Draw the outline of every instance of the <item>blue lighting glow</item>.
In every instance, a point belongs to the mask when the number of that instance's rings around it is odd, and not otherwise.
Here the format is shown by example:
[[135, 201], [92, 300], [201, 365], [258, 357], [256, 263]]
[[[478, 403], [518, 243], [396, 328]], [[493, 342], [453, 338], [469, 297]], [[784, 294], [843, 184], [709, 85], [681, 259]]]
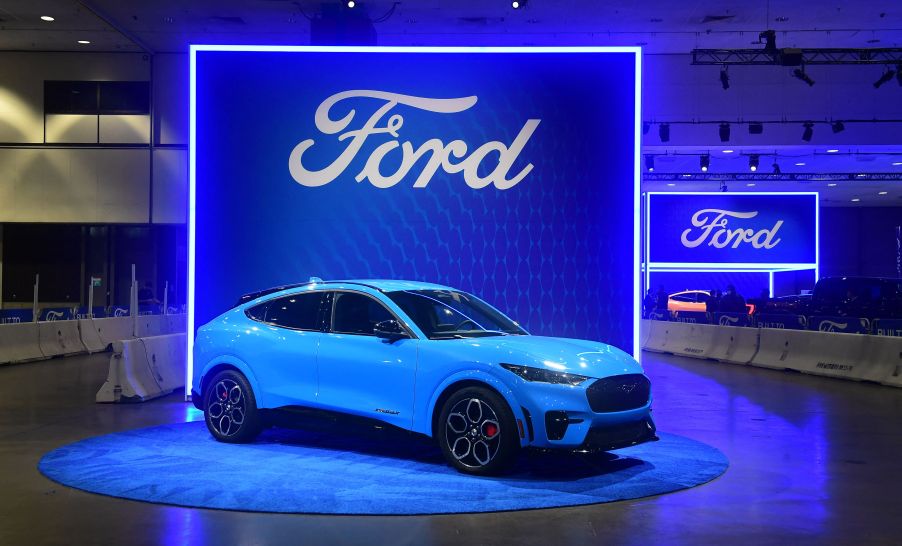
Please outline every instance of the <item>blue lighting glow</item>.
[[[190, 50], [190, 126], [187, 329], [188, 385], [193, 374], [193, 340], [197, 327], [225, 309], [239, 293], [318, 275], [325, 277], [407, 276], [457, 286], [499, 305], [534, 332], [575, 337], [608, 338], [640, 358], [639, 325], [641, 310], [640, 140], [641, 136], [641, 49], [634, 47], [394, 47], [195, 45]], [[353, 176], [327, 187], [303, 188], [287, 177], [288, 152], [300, 139], [317, 134], [312, 112], [329, 94], [349, 89], [379, 89], [384, 87], [433, 98], [479, 96], [472, 111], [491, 112], [490, 118], [441, 118], [452, 130], [474, 142], [488, 134], [509, 144], [517, 133], [506, 133], [534, 116], [542, 123], [530, 144], [536, 147], [553, 134], [566, 157], [550, 146], [533, 149], [528, 161], [536, 166], [530, 175], [547, 187], [520, 186], [515, 190], [467, 189], [462, 180], [439, 176], [426, 188], [411, 188], [406, 179], [397, 186], [379, 190], [366, 181], [355, 185]], [[335, 224], [328, 207], [309, 205], [311, 195], [326, 204], [338, 202], [368, 214], [377, 209], [398, 223], [389, 231], [374, 220], [359, 220], [354, 225]], [[436, 131], [433, 121], [417, 111], [405, 111], [403, 132], [415, 145], [432, 137], [423, 126]], [[598, 264], [586, 278], [577, 276], [567, 250], [593, 254], [595, 260], [632, 255], [632, 260]], [[430, 213], [455, 229], [454, 240], [480, 246], [474, 249], [439, 238], [428, 224], [412, 231], [409, 224]], [[327, 70], [331, 75], [312, 81], [296, 68], [349, 65], [358, 54], [374, 55], [360, 70]], [[232, 264], [247, 264], [216, 273], [216, 282], [198, 285], [197, 278], [210, 279], [209, 263], [221, 261], [217, 239], [227, 240]], [[255, 220], [286, 228], [285, 218], [314, 219], [299, 233], [255, 232]], [[606, 120], [590, 138], [564, 135], [566, 120]], [[246, 227], [205, 223], [214, 209], [228, 218], [239, 218], [233, 203], [248, 207]], [[553, 290], [561, 294], [565, 305], [586, 316], [569, 317], [540, 296]], [[328, 236], [331, 248], [317, 254], [299, 246], [306, 239]], [[480, 271], [457, 271], [461, 252], [469, 252]], [[435, 63], [399, 54], [448, 54], [447, 62]], [[261, 215], [255, 194], [271, 196], [269, 216]], [[615, 181], [631, 175], [634, 183], [617, 194]], [[586, 164], [573, 166], [572, 156], [585, 146]], [[598, 193], [597, 181], [609, 177], [612, 192]], [[544, 250], [542, 255], [521, 259], [533, 245]], [[623, 294], [632, 289], [633, 308], [623, 307]], [[501, 62], [479, 57], [485, 54], [511, 54]], [[234, 195], [231, 176], [242, 183], [245, 192]], [[526, 231], [508, 216], [526, 215]], [[400, 78], [414, 71], [435, 77]], [[275, 264], [287, 255], [294, 257], [281, 268]], [[551, 78], [557, 83], [553, 91], [543, 92]], [[619, 138], [630, 129], [635, 134], [632, 141]], [[621, 85], [627, 70], [634, 84]], [[373, 103], [352, 103], [361, 112]], [[434, 255], [419, 261], [418, 254], [428, 251]], [[455, 260], [436, 259], [447, 251]], [[599, 159], [597, 150], [605, 150], [611, 156]], [[305, 192], [306, 202], [297, 202], [298, 192]], [[245, 253], [249, 244], [256, 252], [255, 258]], [[472, 255], [485, 256], [486, 268]], [[218, 194], [207, 191], [214, 179]], [[316, 144], [330, 153], [331, 143]], [[477, 55], [464, 62], [459, 55]]]

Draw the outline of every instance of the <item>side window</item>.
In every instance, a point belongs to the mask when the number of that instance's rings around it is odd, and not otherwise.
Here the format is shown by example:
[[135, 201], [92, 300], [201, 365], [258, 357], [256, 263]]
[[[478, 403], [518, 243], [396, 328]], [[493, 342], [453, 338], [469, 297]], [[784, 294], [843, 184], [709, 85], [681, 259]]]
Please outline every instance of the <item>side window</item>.
[[265, 322], [278, 326], [306, 330], [319, 330], [318, 320], [322, 292], [311, 292], [282, 297], [269, 302], [265, 317]]
[[270, 302], [264, 302], [246, 310], [246, 315], [255, 320], [261, 321], [261, 322], [265, 320], [265, 314]]
[[695, 302], [695, 299], [693, 295], [689, 294], [683, 294], [681, 295], [671, 296], [670, 300], [671, 299], [675, 301], [684, 302]]
[[710, 299], [710, 295], [703, 292], [699, 292], [695, 294], [698, 302], [707, 303]]
[[381, 304], [369, 296], [351, 292], [336, 292], [334, 296], [334, 307], [333, 332], [340, 333], [373, 335], [375, 324], [382, 321], [393, 319], [393, 315]]

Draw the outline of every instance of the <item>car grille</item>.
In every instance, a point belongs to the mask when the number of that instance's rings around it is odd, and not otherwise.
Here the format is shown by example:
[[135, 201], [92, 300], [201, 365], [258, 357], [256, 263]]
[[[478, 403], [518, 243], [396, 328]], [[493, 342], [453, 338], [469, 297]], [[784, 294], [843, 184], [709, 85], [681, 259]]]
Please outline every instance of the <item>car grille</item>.
[[650, 382], [643, 374], [625, 374], [597, 380], [587, 388], [587, 396], [590, 407], [595, 413], [601, 413], [625, 411], [640, 408], [646, 405], [650, 397]]

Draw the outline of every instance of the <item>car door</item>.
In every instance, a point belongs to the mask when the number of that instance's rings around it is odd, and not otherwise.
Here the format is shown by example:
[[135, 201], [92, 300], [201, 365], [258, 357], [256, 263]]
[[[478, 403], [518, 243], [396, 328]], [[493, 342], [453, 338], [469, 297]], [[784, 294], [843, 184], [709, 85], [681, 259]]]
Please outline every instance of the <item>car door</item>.
[[318, 402], [321, 407], [379, 419], [404, 428], [410, 428], [412, 423], [418, 340], [410, 338], [389, 342], [374, 335], [373, 328], [377, 322], [397, 318], [386, 306], [370, 295], [354, 291], [334, 291], [332, 295], [332, 312], [330, 330], [323, 334], [318, 353], [317, 362], [319, 382]]
[[260, 351], [250, 357], [254, 359], [254, 372], [267, 398], [267, 405], [271, 407], [287, 405], [313, 405], [316, 399], [316, 357], [320, 341], [323, 335], [322, 328], [323, 312], [322, 307], [324, 291], [314, 291], [280, 297], [249, 310], [249, 316], [261, 322], [257, 332], [261, 339], [254, 345]]

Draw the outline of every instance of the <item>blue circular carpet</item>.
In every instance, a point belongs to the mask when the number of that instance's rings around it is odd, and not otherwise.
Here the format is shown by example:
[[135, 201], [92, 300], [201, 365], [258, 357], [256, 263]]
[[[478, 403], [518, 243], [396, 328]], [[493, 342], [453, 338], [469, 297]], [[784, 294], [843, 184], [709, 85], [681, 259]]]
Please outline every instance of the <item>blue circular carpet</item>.
[[660, 433], [661, 441], [607, 453], [585, 455], [523, 451], [513, 472], [503, 477], [479, 478], [462, 475], [446, 465], [437, 447], [428, 439], [393, 429], [369, 428], [338, 433], [335, 428], [316, 430], [268, 429], [253, 444], [233, 445], [213, 441], [203, 422], [189, 422], [110, 434], [73, 443], [46, 454], [39, 464], [39, 471], [56, 482], [90, 492], [136, 500], [193, 507], [268, 512], [335, 514], [425, 514], [486, 512], [594, 504], [655, 495], [700, 485], [721, 475], [729, 467], [726, 457], [716, 448], [684, 437]]

